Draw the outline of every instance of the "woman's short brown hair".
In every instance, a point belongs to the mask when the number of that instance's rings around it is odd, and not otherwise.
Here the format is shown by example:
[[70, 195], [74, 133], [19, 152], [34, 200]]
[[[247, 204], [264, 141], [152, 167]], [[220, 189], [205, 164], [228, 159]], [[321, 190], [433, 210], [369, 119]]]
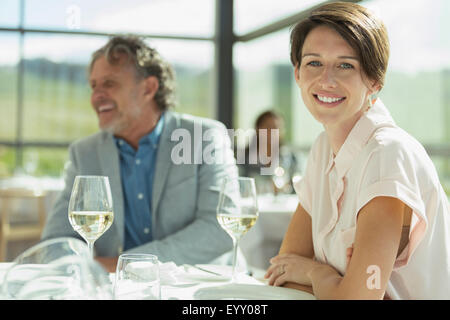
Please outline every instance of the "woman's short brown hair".
[[387, 68], [389, 56], [389, 42], [386, 28], [382, 21], [366, 8], [357, 4], [345, 2], [334, 2], [322, 6], [312, 11], [309, 17], [301, 21], [292, 29], [290, 38], [291, 48], [290, 58], [294, 66], [300, 65], [303, 45], [308, 33], [317, 26], [325, 25], [337, 31], [357, 53], [363, 71], [368, 78], [375, 81], [382, 87], [384, 83], [384, 79]]

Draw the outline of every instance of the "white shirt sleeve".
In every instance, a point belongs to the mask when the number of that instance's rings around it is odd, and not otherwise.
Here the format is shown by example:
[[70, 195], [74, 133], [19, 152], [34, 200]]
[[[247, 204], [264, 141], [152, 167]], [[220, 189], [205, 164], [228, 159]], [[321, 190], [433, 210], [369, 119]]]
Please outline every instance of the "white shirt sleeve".
[[413, 252], [424, 236], [427, 227], [426, 204], [424, 203], [422, 195], [427, 184], [426, 180], [423, 175], [428, 171], [421, 158], [421, 152], [415, 152], [407, 147], [399, 141], [392, 140], [387, 143], [378, 145], [373, 151], [368, 161], [363, 174], [360, 192], [357, 196], [357, 212], [359, 212], [363, 206], [376, 197], [380, 196], [393, 197], [399, 199], [412, 210], [413, 214], [410, 227], [409, 239], [409, 243], [402, 253], [397, 259], [395, 267], [407, 264]]

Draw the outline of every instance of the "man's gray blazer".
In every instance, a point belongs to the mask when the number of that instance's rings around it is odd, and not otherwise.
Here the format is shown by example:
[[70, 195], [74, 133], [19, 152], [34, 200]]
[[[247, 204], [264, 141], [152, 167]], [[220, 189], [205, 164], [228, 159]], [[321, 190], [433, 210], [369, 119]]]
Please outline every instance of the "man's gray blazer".
[[[225, 177], [238, 176], [229, 138], [226, 133], [225, 126], [217, 121], [166, 111], [164, 127], [159, 142], [153, 185], [152, 204], [152, 227], [153, 241], [126, 251], [136, 253], [149, 253], [157, 255], [161, 261], [173, 261], [177, 264], [188, 263], [207, 263], [233, 248], [231, 239], [217, 222], [216, 213], [221, 181]], [[100, 256], [117, 256], [121, 254], [124, 243], [124, 203], [120, 173], [119, 153], [112, 135], [105, 132], [100, 132], [73, 143], [69, 149], [69, 160], [65, 172], [65, 187], [57, 199], [53, 208], [49, 214], [42, 236], [42, 240], [63, 236], [80, 237], [72, 228], [68, 219], [68, 205], [75, 175], [103, 175], [109, 177], [112, 193], [114, 209], [114, 220], [112, 225], [95, 243], [95, 253]], [[205, 153], [209, 157], [213, 156], [215, 161], [206, 163], [204, 157]], [[190, 164], [175, 164], [188, 157]], [[183, 148], [182, 142], [191, 148]]]

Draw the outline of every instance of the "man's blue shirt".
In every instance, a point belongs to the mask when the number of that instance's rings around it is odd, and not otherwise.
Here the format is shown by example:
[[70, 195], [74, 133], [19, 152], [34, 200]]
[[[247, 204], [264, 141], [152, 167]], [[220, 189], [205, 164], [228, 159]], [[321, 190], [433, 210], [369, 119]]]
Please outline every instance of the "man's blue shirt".
[[148, 242], [152, 241], [152, 191], [158, 145], [164, 123], [164, 114], [162, 114], [155, 128], [150, 133], [139, 140], [139, 145], [137, 151], [124, 140], [120, 138], [114, 137], [120, 156], [120, 169], [124, 200], [125, 224], [125, 241], [124, 250], [130, 249]]

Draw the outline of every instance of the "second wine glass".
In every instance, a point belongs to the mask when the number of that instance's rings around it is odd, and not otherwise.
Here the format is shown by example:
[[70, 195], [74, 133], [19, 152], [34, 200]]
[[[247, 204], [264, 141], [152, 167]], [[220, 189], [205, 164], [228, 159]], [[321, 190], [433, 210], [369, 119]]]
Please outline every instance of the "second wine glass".
[[240, 239], [256, 222], [258, 215], [258, 209], [255, 182], [253, 178], [241, 177], [235, 178], [225, 178], [223, 182], [219, 197], [219, 202], [217, 208], [217, 219], [222, 228], [229, 234], [233, 241], [233, 249], [232, 282], [236, 282], [236, 265], [238, 244]]
[[114, 216], [113, 213], [113, 205], [111, 191], [108, 177], [104, 176], [76, 176], [75, 179], [69, 203], [68, 215], [70, 223], [76, 232], [77, 232], [84, 238], [88, 245], [92, 258], [94, 242], [112, 225]]

